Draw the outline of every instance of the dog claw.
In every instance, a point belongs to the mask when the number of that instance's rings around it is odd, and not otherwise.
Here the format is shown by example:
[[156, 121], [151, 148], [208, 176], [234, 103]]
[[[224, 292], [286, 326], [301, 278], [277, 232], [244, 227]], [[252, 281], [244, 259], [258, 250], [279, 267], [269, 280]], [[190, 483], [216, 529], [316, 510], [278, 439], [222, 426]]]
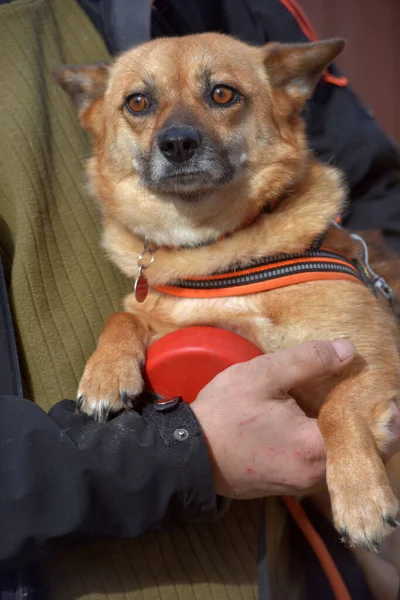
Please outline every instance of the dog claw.
[[392, 517], [388, 516], [384, 516], [383, 518], [385, 522], [393, 528], [396, 528], [399, 524], [399, 522], [395, 521]]
[[380, 544], [374, 541], [370, 543], [366, 542], [362, 544], [362, 548], [367, 552], [373, 552], [377, 554], [380, 552]]
[[376, 542], [372, 542], [372, 547], [374, 552], [378, 554], [380, 551], [380, 544], [379, 544]]
[[76, 402], [76, 408], [78, 412], [81, 411], [84, 399], [84, 397], [85, 396], [81, 395], [77, 397]]
[[130, 396], [129, 396], [127, 392], [123, 391], [120, 395], [121, 401], [126, 409], [132, 409], [132, 400]]
[[108, 418], [110, 413], [110, 408], [107, 404], [103, 403], [99, 403], [93, 412], [93, 416], [95, 420], [101, 423], [107, 421]]
[[349, 545], [349, 540], [348, 533], [346, 529], [343, 529], [339, 531], [340, 536], [340, 542], [347, 546]]

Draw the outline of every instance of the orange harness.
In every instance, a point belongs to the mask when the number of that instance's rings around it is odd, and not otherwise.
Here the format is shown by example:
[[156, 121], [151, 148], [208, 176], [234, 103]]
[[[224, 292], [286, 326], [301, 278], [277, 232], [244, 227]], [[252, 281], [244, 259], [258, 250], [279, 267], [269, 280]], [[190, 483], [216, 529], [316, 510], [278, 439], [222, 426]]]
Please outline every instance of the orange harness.
[[256, 261], [249, 268], [224, 272], [207, 276], [189, 278], [177, 281], [172, 284], [153, 286], [154, 290], [169, 295], [186, 298], [211, 298], [237, 296], [263, 292], [307, 282], [327, 280], [344, 280], [365, 283], [358, 266], [350, 260], [326, 248], [322, 248], [318, 250], [310, 250], [301, 254], [281, 255]]

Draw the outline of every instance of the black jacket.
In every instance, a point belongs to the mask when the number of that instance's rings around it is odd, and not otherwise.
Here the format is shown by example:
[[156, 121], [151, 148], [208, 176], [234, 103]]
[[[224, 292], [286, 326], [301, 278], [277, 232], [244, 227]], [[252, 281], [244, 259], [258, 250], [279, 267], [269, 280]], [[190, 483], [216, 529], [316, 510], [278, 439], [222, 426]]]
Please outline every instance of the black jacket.
[[[158, 530], [172, 522], [214, 517], [216, 509], [216, 499], [205, 441], [188, 405], [180, 404], [168, 413], [158, 412], [150, 403], [141, 415], [136, 412], [125, 413], [105, 424], [94, 423], [89, 417], [75, 412], [75, 402], [67, 401], [56, 404], [48, 415], [33, 403], [13, 396], [0, 396], [0, 572], [41, 557], [51, 541], [71, 535], [136, 537], [146, 532]], [[184, 428], [188, 435], [184, 441], [173, 433]]]
[[[132, 537], [164, 527], [170, 522], [213, 518], [218, 509], [207, 448], [199, 426], [189, 406], [179, 403], [163, 411], [157, 410], [152, 402], [147, 402], [141, 412], [124, 413], [105, 424], [98, 424], [86, 415], [75, 413], [75, 403], [71, 401], [58, 402], [47, 414], [35, 404], [22, 398], [18, 361], [3, 273], [0, 260], [0, 573], [40, 558], [57, 538], [100, 536]], [[176, 430], [185, 430], [185, 435], [175, 435]], [[4, 581], [0, 576], [0, 599]]]

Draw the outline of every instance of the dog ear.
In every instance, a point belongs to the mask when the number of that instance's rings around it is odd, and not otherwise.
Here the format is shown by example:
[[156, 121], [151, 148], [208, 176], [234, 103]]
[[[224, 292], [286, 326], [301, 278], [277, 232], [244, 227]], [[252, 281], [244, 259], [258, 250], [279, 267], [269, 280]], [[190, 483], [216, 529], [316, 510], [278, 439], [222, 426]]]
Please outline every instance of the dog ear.
[[78, 109], [80, 119], [84, 127], [90, 128], [86, 118], [88, 111], [98, 99], [104, 95], [108, 79], [109, 67], [105, 62], [91, 65], [62, 65], [57, 67], [53, 70], [53, 74], [57, 82], [69, 95]]
[[300, 110], [306, 100], [311, 97], [320, 77], [326, 69], [340, 53], [346, 45], [345, 40], [338, 38], [308, 43], [291, 44], [271, 43], [267, 44], [264, 49], [264, 64], [273, 87], [283, 90], [293, 101], [295, 110]]

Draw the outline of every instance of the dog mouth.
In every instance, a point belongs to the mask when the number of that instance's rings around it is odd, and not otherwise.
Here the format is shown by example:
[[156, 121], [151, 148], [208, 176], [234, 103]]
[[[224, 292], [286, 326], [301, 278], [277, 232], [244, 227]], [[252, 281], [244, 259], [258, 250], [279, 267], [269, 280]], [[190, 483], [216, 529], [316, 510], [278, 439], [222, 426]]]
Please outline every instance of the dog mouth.
[[198, 198], [201, 196], [229, 183], [235, 178], [237, 171], [231, 164], [225, 164], [223, 169], [218, 169], [190, 168], [184, 169], [180, 168], [176, 169], [167, 169], [162, 173], [156, 174], [159, 176], [147, 176], [144, 181], [145, 185], [156, 192], [183, 196], [187, 198], [191, 196]]
[[166, 175], [166, 176], [160, 179], [159, 184], [162, 185], [164, 184], [169, 185], [171, 182], [175, 185], [184, 187], [194, 185], [208, 185], [212, 183], [212, 178], [208, 172], [203, 170], [191, 170], [193, 171], [182, 172], [178, 172]]
[[206, 180], [207, 176], [210, 176], [207, 172], [199, 170], [200, 171], [179, 172], [167, 175], [162, 179], [165, 181], [172, 179], [179, 181], [183, 181], [183, 182], [201, 179]]
[[209, 192], [231, 181], [236, 174], [232, 172], [225, 172], [222, 176], [203, 170], [195, 170], [197, 171], [180, 172], [169, 174], [162, 178], [158, 182], [157, 187], [160, 192], [173, 192], [179, 195], [193, 195], [198, 197], [207, 192]]
[[201, 194], [211, 190], [217, 186], [210, 174], [202, 170], [197, 171], [191, 171], [187, 172], [170, 174], [159, 179], [157, 183], [157, 188], [159, 192], [172, 193], [179, 195], [183, 195], [187, 196], [191, 195], [199, 197]]

